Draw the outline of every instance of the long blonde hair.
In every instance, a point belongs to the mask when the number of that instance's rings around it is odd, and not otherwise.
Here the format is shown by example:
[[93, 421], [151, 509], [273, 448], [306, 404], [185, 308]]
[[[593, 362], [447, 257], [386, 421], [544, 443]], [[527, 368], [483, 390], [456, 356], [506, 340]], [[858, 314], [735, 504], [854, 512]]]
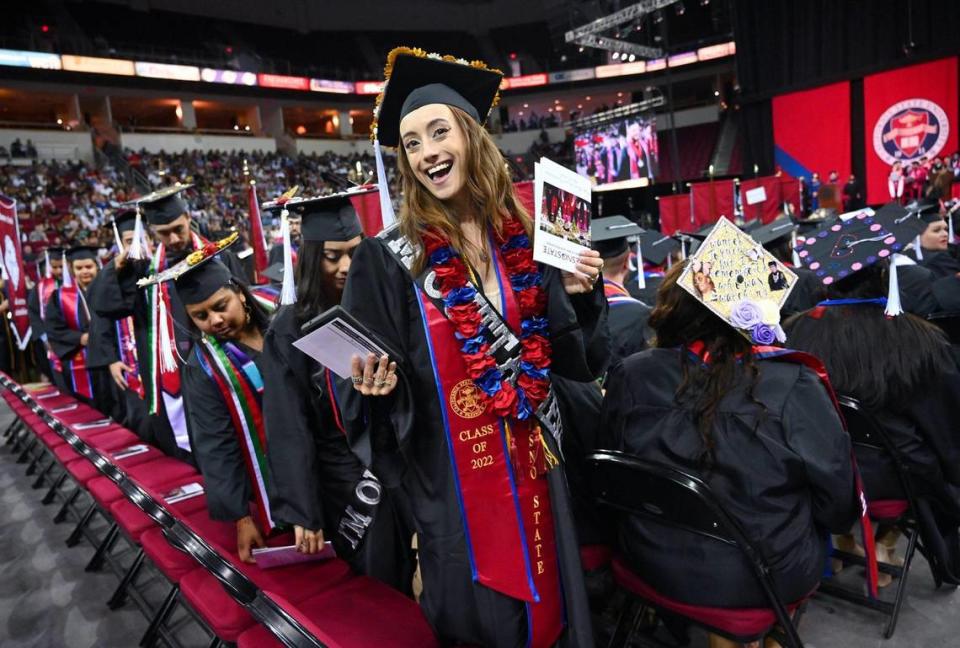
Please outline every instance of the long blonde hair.
[[[530, 215], [518, 199], [503, 157], [486, 130], [461, 109], [450, 106], [454, 118], [466, 140], [465, 183], [480, 221], [478, 224], [484, 232], [491, 225], [498, 234], [501, 230], [503, 215], [509, 213], [520, 219], [529, 233], [531, 229]], [[443, 234], [461, 255], [469, 244], [463, 237], [458, 219], [416, 178], [402, 145], [398, 148], [398, 166], [401, 178], [403, 198], [399, 218], [399, 226], [404, 236], [422, 246], [422, 234], [429, 229], [433, 229]], [[422, 255], [416, 262], [417, 271], [422, 270], [425, 261]]]

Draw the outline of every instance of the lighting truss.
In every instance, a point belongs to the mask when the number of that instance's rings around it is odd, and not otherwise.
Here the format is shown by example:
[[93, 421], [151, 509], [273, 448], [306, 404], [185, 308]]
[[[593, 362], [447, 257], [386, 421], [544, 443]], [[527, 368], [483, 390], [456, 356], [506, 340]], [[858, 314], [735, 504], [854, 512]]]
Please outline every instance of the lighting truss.
[[568, 123], [567, 127], [580, 130], [597, 127], [612, 121], [625, 118], [637, 114], [646, 112], [665, 105], [666, 101], [662, 95], [659, 94], [655, 96], [636, 103], [618, 107], [598, 114], [580, 118]]
[[663, 56], [663, 50], [659, 48], [644, 46], [615, 38], [599, 35], [602, 33], [635, 20], [647, 14], [672, 4], [675, 0], [643, 0], [623, 9], [566, 32], [565, 37], [565, 42], [611, 51], [632, 54], [642, 58], [658, 58]]

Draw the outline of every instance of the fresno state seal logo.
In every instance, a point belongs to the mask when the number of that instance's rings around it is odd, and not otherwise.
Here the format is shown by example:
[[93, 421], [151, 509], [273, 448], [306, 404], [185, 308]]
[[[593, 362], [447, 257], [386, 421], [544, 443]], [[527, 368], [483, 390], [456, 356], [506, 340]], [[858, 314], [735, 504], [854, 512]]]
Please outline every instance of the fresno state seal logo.
[[484, 406], [480, 397], [481, 392], [471, 380], [465, 379], [456, 384], [451, 391], [449, 397], [449, 402], [455, 414], [465, 419], [472, 419], [481, 415], [484, 411]]
[[950, 125], [945, 111], [937, 104], [925, 99], [913, 98], [896, 103], [884, 112], [876, 122], [873, 132], [873, 143], [876, 154], [885, 162], [892, 165], [895, 161], [908, 162], [925, 156], [929, 157], [937, 155], [945, 145], [949, 135]]

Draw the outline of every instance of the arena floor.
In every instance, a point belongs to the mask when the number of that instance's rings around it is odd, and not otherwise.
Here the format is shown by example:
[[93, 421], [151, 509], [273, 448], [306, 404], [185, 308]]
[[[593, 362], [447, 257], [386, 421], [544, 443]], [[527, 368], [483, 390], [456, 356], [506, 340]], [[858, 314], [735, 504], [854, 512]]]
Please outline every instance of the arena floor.
[[[43, 491], [30, 489], [31, 479], [24, 476], [24, 467], [4, 448], [0, 452], [0, 645], [4, 648], [128, 648], [137, 644], [148, 622], [130, 602], [120, 610], [110, 612], [105, 603], [119, 581], [107, 568], [98, 573], [84, 573], [84, 567], [94, 551], [85, 540], [71, 550], [63, 544], [73, 525], [69, 522], [53, 525], [54, 505], [45, 508], [40, 503]], [[881, 616], [831, 599], [814, 599], [799, 629], [808, 648], [925, 648], [955, 645], [960, 634], [959, 594], [952, 590], [934, 590], [926, 563], [918, 554], [908, 584], [908, 594], [894, 638], [883, 640]], [[210, 640], [197, 628], [181, 617], [181, 636], [188, 646], [207, 646]], [[0, 404], [0, 430], [9, 425], [11, 413], [5, 404]], [[147, 589], [148, 598], [163, 596], [160, 582]], [[690, 644], [696, 648], [707, 645], [701, 635]], [[851, 568], [846, 578], [859, 579], [860, 575]], [[151, 575], [147, 572], [144, 580], [151, 583]]]

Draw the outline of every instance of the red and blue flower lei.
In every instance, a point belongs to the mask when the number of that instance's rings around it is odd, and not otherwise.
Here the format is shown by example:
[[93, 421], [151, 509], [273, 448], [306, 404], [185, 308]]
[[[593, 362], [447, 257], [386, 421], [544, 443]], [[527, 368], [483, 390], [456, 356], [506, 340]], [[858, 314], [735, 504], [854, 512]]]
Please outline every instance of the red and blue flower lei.
[[470, 283], [466, 264], [443, 235], [433, 230], [423, 237], [427, 262], [435, 273], [436, 285], [442, 294], [446, 316], [454, 324], [456, 337], [461, 343], [461, 355], [465, 361], [467, 373], [481, 392], [484, 406], [498, 416], [526, 420], [533, 414], [548, 395], [550, 387], [550, 345], [547, 320], [545, 316], [546, 296], [542, 287], [542, 276], [533, 258], [532, 247], [524, 226], [516, 217], [505, 215], [501, 234], [493, 234], [503, 260], [509, 281], [517, 301], [521, 317], [519, 373], [514, 386], [499, 370], [486, 340], [487, 328], [483, 323], [479, 307], [474, 300], [477, 290]]

